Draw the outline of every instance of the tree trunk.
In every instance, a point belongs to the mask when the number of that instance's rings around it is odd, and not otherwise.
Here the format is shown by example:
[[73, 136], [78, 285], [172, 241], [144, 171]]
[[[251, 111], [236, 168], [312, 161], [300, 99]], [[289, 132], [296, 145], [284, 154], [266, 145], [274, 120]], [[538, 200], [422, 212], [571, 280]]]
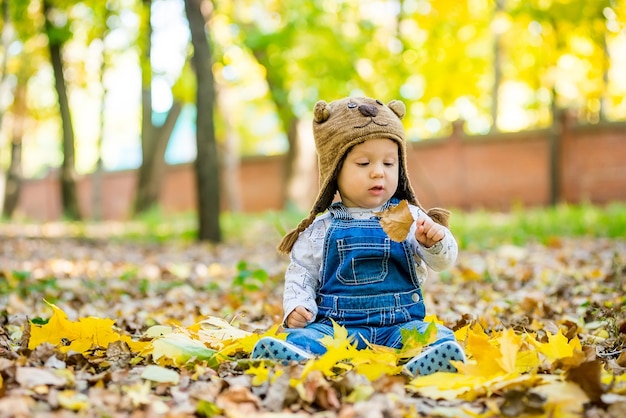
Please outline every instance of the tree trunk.
[[141, 55], [142, 83], [142, 115], [141, 136], [142, 162], [137, 172], [136, 194], [133, 211], [135, 215], [145, 212], [157, 204], [165, 168], [165, 152], [172, 133], [182, 109], [182, 105], [176, 101], [168, 112], [165, 123], [160, 126], [155, 126], [152, 121], [152, 96], [151, 85], [152, 81], [151, 54], [151, 36], [152, 32], [151, 21], [151, 0], [143, 0], [145, 15], [142, 26], [144, 33], [143, 47]]
[[[241, 212], [242, 208], [241, 190], [239, 186], [241, 161], [240, 152], [240, 139], [235, 127], [235, 123], [233, 120], [233, 112], [226, 111], [222, 113], [222, 118], [224, 126], [224, 147], [219, 151], [223, 152], [221, 160], [223, 163], [223, 172], [227, 181], [220, 185], [223, 192], [222, 196], [227, 201], [225, 206], [230, 212], [237, 213]], [[230, 109], [234, 104], [232, 94], [228, 89], [217, 86], [216, 97], [219, 109]]]
[[213, 117], [215, 98], [215, 89], [212, 68], [212, 60], [209, 33], [205, 29], [206, 21], [202, 13], [202, 0], [185, 0], [185, 10], [189, 24], [194, 52], [193, 53], [192, 62], [197, 78], [197, 91], [196, 104], [197, 110], [196, 123], [197, 157], [195, 163], [196, 181], [198, 205], [198, 240], [203, 241], [220, 242], [222, 237], [219, 225], [220, 203], [219, 178], [219, 167]]
[[[499, 92], [502, 76], [501, 38], [502, 36], [501, 29], [496, 25], [493, 35], [493, 66], [494, 76], [492, 88], [492, 102], [491, 106], [492, 126], [492, 131], [497, 131], [499, 100]], [[494, 21], [497, 22], [503, 10], [504, 6], [503, 4], [504, 0], [496, 0], [495, 3], [494, 19], [492, 19], [492, 26]]]
[[13, 119], [11, 149], [11, 159], [7, 174], [5, 192], [3, 206], [3, 216], [7, 218], [11, 218], [19, 202], [22, 178], [22, 148], [23, 126], [27, 111], [26, 102], [26, 80], [19, 76], [15, 92], [13, 106]]
[[165, 152], [170, 138], [177, 120], [182, 110], [182, 105], [178, 102], [174, 102], [171, 109], [168, 112], [165, 123], [159, 127], [151, 126], [146, 134], [142, 134], [142, 151], [143, 159], [138, 171], [137, 191], [134, 210], [136, 214], [144, 212], [152, 207], [158, 202], [161, 185], [165, 168]]
[[599, 116], [599, 121], [607, 121], [607, 113], [609, 103], [610, 105], [609, 88], [609, 72], [611, 59], [610, 52], [607, 42], [607, 35], [605, 30], [602, 36], [602, 49], [603, 53], [602, 74], [602, 85], [600, 105]]
[[76, 185], [75, 160], [75, 144], [73, 128], [63, 69], [63, 62], [61, 50], [62, 44], [50, 36], [52, 25], [48, 18], [49, 5], [44, 0], [44, 10], [46, 17], [46, 25], [48, 36], [48, 43], [55, 81], [55, 88], [58, 96], [62, 127], [62, 141], [63, 159], [61, 169], [61, 192], [63, 211], [65, 217], [74, 220], [78, 220], [81, 218], [79, 209]]
[[[103, 218], [102, 205], [103, 176], [104, 172], [103, 161], [102, 157], [104, 133], [106, 123], [105, 119], [106, 99], [108, 94], [108, 90], [104, 81], [106, 72], [110, 61], [107, 51], [106, 42], [103, 42], [99, 76], [99, 83], [101, 88], [99, 129], [99, 133], [96, 146], [97, 156], [96, 168], [92, 174], [91, 193], [91, 218], [99, 222]], [[111, 15], [110, 10], [105, 7], [103, 21], [106, 22]], [[102, 40], [104, 40], [110, 32], [105, 28], [102, 34]]]
[[[8, 59], [7, 52], [12, 41], [14, 32], [12, 23], [10, 17], [8, 1], [1, 1], [0, 5], [3, 23], [0, 35], [1, 48], [4, 53], [0, 55], [0, 97], [5, 97], [5, 88], [7, 76]], [[5, 173], [0, 170], [0, 202], [4, 207], [4, 198], [7, 192], [6, 188], [8, 180], [5, 177]], [[5, 109], [0, 106], [0, 129], [2, 126], [2, 122]]]
[[286, 191], [283, 198], [283, 207], [294, 205], [301, 208], [305, 206], [304, 202], [298, 200], [298, 196], [291, 194], [293, 178], [298, 169], [297, 165], [300, 153], [297, 126], [299, 121], [291, 109], [286, 88], [283, 84], [282, 76], [275, 71], [272, 70], [272, 66], [267, 56], [266, 50], [256, 49], [252, 51], [256, 59], [266, 70], [266, 77], [271, 97], [275, 105], [281, 126], [286, 134], [288, 143], [288, 148], [284, 165], [284, 172], [282, 190]]
[[[22, 176], [22, 166], [21, 162], [22, 158], [22, 144], [21, 137], [19, 138], [14, 137], [11, 144], [11, 162], [7, 174], [3, 207], [3, 216], [8, 219], [11, 218], [18, 204], [21, 190]], [[16, 121], [17, 124], [21, 124], [21, 121]]]

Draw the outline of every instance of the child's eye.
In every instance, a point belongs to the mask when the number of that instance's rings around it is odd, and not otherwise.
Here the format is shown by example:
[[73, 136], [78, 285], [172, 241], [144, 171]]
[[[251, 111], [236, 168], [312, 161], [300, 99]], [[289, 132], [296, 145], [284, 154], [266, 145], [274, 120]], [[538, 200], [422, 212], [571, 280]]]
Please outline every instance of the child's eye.
[[395, 164], [395, 162], [385, 162], [384, 165], [389, 167], [393, 167]]
[[361, 167], [365, 167], [369, 165], [369, 162], [357, 162], [356, 164]]

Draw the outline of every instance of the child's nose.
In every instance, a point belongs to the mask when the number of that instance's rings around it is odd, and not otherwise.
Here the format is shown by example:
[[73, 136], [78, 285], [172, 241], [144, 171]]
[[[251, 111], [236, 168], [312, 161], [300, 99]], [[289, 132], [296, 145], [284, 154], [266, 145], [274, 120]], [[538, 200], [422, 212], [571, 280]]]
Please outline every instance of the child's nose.
[[382, 165], [378, 164], [373, 164], [372, 167], [372, 171], [371, 173], [372, 177], [376, 178], [384, 176], [384, 171]]

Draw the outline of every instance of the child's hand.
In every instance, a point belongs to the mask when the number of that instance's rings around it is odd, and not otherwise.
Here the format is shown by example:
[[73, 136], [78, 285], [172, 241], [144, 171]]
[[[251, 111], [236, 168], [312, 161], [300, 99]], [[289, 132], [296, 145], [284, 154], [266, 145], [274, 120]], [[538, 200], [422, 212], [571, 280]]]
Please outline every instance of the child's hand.
[[313, 314], [309, 311], [303, 306], [298, 306], [288, 315], [286, 321], [285, 321], [288, 328], [302, 328], [306, 326], [308, 322], [313, 319]]
[[434, 221], [428, 215], [421, 215], [416, 221], [416, 225], [415, 238], [423, 245], [428, 248], [432, 246], [443, 239], [445, 235], [444, 227]]

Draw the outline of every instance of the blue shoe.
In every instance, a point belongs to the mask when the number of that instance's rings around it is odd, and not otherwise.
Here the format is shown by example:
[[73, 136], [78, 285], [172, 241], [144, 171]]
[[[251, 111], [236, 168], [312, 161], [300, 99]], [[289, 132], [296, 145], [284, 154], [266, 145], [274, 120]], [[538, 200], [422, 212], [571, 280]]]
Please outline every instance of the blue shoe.
[[441, 371], [446, 372], [457, 372], [457, 370], [451, 363], [452, 360], [465, 362], [466, 360], [464, 352], [461, 346], [455, 341], [449, 341], [427, 348], [404, 365], [404, 369], [414, 376], [420, 375], [422, 376]]
[[271, 337], [263, 337], [254, 346], [251, 356], [252, 359], [266, 359], [284, 362], [297, 361], [295, 362], [305, 361], [313, 357], [312, 354], [286, 341]]

